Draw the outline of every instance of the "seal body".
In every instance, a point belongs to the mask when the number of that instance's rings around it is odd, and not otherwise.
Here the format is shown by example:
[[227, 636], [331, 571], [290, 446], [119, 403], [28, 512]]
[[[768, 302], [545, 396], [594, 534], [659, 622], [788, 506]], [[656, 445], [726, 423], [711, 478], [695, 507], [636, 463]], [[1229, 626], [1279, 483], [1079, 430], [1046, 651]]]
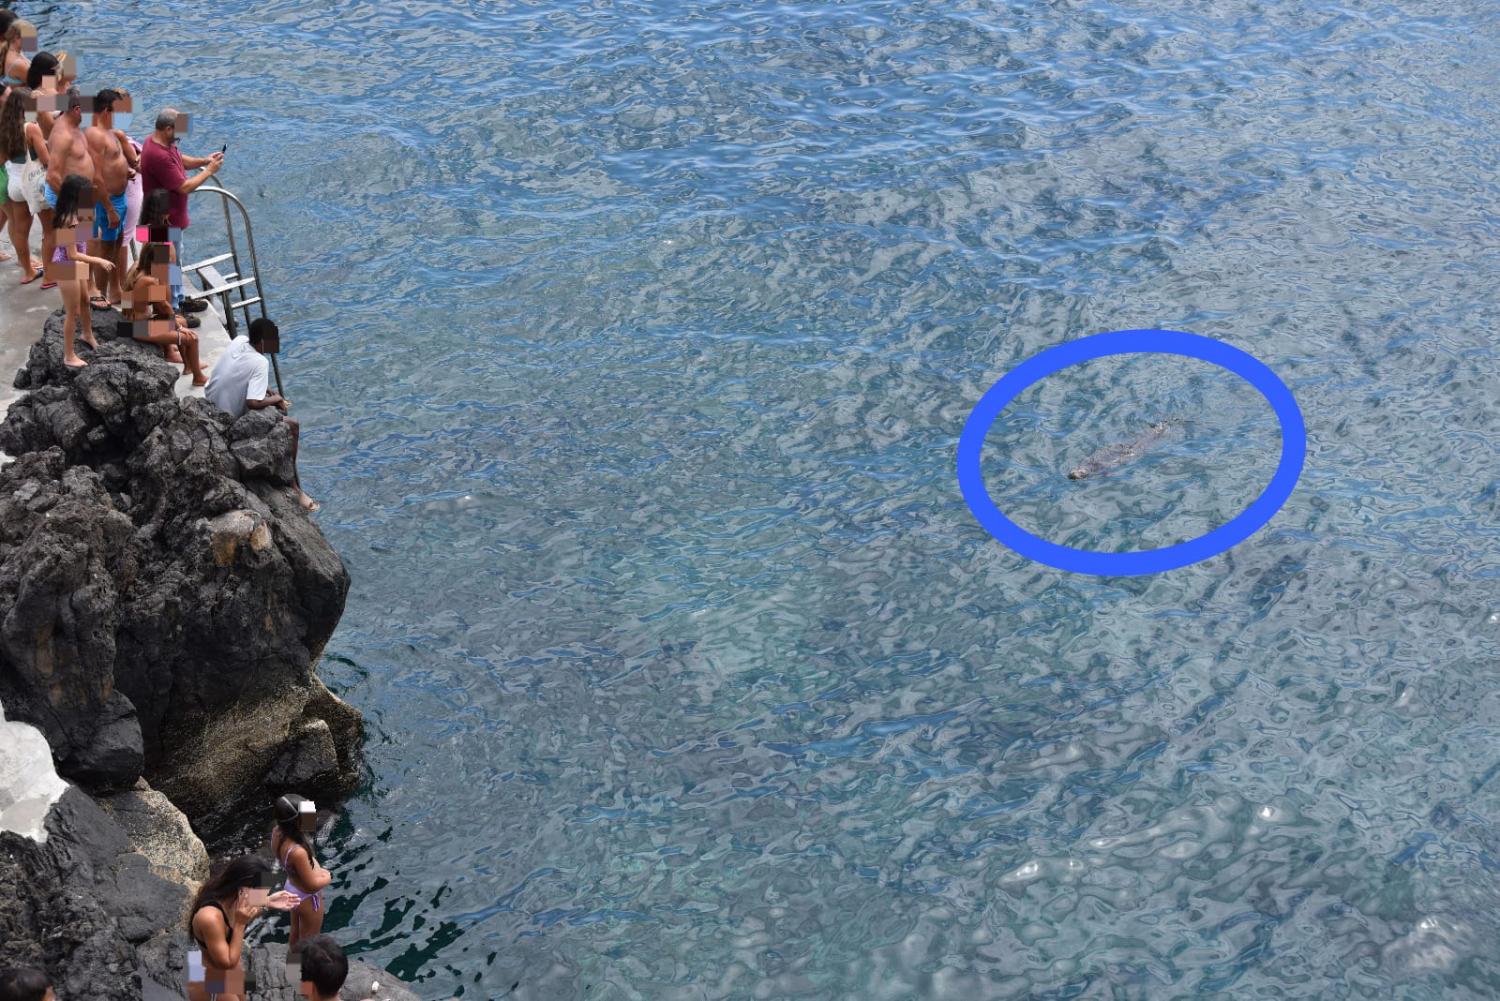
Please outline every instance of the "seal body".
[[1137, 458], [1169, 432], [1172, 421], [1160, 421], [1130, 440], [1109, 445], [1090, 456], [1068, 473], [1068, 478], [1075, 480], [1085, 479], [1108, 472]]

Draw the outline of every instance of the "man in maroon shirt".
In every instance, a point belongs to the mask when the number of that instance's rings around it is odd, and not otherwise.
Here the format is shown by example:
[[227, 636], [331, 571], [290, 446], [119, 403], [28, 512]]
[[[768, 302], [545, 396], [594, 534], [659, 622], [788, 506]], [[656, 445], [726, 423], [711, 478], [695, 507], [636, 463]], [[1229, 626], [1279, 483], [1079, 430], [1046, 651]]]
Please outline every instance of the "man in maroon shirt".
[[[208, 157], [185, 156], [176, 146], [179, 127], [186, 132], [186, 117], [169, 107], [156, 117], [155, 130], [144, 142], [140, 158], [140, 171], [143, 183], [143, 196], [149, 197], [156, 189], [166, 189], [170, 195], [170, 226], [183, 232], [189, 226], [188, 195], [216, 174], [223, 162], [223, 153], [217, 152]], [[179, 286], [173, 305], [174, 312], [181, 312], [184, 308], [191, 312], [200, 312], [208, 305], [201, 300], [182, 298]], [[174, 242], [178, 266], [184, 264], [181, 238]], [[201, 171], [189, 179], [186, 169], [202, 167]]]

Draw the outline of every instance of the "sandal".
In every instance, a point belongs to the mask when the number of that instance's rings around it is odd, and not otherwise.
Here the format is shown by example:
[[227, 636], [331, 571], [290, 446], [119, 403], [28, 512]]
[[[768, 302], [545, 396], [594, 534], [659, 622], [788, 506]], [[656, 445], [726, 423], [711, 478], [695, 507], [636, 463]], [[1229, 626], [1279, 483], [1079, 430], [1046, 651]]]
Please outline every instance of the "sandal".
[[42, 277], [43, 273], [43, 268], [39, 266], [30, 277], [21, 279], [19, 283], [21, 285], [27, 285]]
[[56, 288], [58, 283], [55, 281], [46, 281], [39, 287], [44, 290]]
[[113, 308], [106, 297], [103, 295], [98, 295], [90, 298], [90, 306], [94, 309], [106, 310]]

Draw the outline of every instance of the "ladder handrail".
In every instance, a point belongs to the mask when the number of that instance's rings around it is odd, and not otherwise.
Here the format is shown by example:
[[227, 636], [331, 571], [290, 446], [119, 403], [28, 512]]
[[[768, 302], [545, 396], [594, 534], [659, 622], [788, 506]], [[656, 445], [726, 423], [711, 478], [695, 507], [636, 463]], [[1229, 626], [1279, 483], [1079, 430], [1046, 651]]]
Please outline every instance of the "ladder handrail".
[[[224, 213], [226, 234], [237, 273], [243, 274], [234, 233], [234, 228], [229, 207], [231, 202], [238, 208], [246, 233], [246, 240], [251, 259], [251, 265], [261, 318], [267, 316], [265, 288], [261, 278], [253, 237], [253, 229], [247, 209], [241, 200], [226, 188], [205, 184], [196, 189], [197, 192], [211, 192], [220, 195]], [[285, 396], [276, 355], [272, 354], [271, 359], [279, 395]], [[226, 321], [233, 331], [233, 315], [226, 296]]]

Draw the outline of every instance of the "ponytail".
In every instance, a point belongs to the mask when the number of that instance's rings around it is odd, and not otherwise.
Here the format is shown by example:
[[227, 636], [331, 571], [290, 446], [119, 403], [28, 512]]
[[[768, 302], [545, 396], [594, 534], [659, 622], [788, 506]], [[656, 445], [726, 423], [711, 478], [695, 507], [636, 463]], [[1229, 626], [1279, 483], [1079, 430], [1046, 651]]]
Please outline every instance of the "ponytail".
[[301, 828], [302, 803], [309, 802], [306, 798], [294, 793], [289, 793], [278, 798], [273, 809], [276, 828], [281, 833], [283, 840], [302, 847], [308, 854], [309, 863], [314, 859], [313, 842]]

